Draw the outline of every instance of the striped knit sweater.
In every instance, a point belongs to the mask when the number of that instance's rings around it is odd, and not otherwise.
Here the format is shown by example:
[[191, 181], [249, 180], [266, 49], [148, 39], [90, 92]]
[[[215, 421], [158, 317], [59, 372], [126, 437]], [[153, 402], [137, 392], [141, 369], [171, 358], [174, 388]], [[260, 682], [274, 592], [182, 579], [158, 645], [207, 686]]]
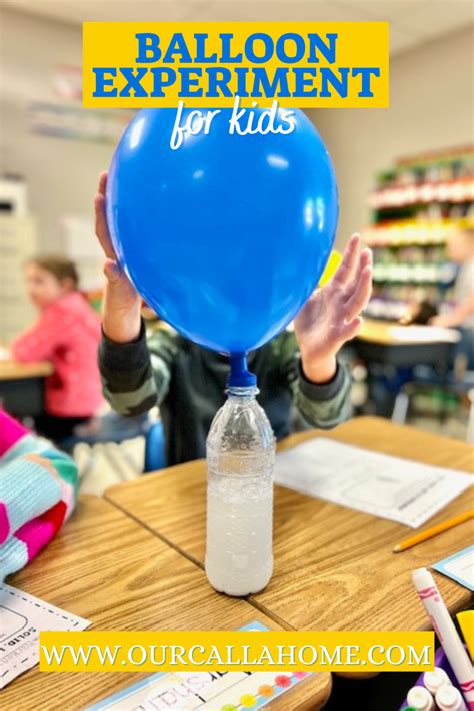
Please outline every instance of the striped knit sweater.
[[77, 468], [72, 459], [52, 447], [49, 442], [36, 438], [23, 426], [0, 409], [0, 584], [10, 574], [22, 568], [49, 542], [72, 512], [75, 504], [77, 491]]

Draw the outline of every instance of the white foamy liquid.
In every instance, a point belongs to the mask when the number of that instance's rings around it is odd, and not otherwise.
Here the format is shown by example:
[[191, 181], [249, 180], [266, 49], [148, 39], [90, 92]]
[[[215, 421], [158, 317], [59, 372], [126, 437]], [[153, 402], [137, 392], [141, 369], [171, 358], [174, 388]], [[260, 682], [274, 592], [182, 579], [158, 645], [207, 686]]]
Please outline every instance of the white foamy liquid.
[[209, 487], [207, 504], [207, 542], [205, 568], [210, 583], [217, 590], [233, 596], [241, 596], [260, 591], [267, 585], [271, 577], [273, 568], [272, 542], [273, 486], [267, 486], [256, 496], [229, 497], [224, 487]]

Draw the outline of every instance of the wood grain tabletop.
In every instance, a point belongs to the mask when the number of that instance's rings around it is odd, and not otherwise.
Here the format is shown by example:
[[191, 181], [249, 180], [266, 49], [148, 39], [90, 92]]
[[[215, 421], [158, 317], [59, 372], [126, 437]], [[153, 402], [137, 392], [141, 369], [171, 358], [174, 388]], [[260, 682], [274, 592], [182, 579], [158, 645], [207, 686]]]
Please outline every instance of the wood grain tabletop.
[[52, 364], [48, 362], [24, 363], [8, 360], [0, 360], [0, 380], [18, 380], [30, 378], [45, 377], [51, 375], [54, 371]]
[[[248, 599], [287, 628], [330, 630], [413, 630], [430, 628], [424, 610], [412, 587], [410, 575], [412, 569], [430, 564], [466, 546], [474, 538], [472, 520], [402, 553], [393, 554], [392, 547], [414, 530], [406, 526], [303, 495], [284, 487], [276, 486], [274, 518], [274, 574], [268, 588]], [[196, 461], [171, 468], [111, 487], [105, 494], [108, 499], [190, 559], [203, 566], [205, 549], [206, 489], [206, 461]], [[311, 437], [322, 436], [381, 452], [434, 465], [474, 472], [474, 449], [467, 444], [373, 417], [361, 417], [344, 424], [330, 432], [310, 431], [293, 435], [282, 443], [283, 447], [293, 446]], [[472, 593], [450, 579], [435, 573], [441, 591], [452, 613], [469, 606]], [[430, 520], [429, 526], [474, 506], [472, 488], [456, 499]]]
[[[208, 585], [203, 571], [108, 502], [94, 497], [84, 497], [79, 503], [77, 511], [54, 540], [22, 571], [10, 577], [7, 582], [66, 610], [91, 620], [90, 630], [234, 630], [251, 621], [258, 620], [270, 629], [282, 629], [278, 624], [244, 600], [226, 597], [215, 592]], [[40, 673], [37, 666], [11, 682], [1, 693], [1, 711], [53, 711], [77, 711], [143, 678], [145, 674], [95, 673]], [[287, 711], [290, 695], [292, 707], [301, 711], [320, 708], [329, 695], [331, 687], [330, 673], [310, 675], [291, 691], [273, 702], [271, 710]]]

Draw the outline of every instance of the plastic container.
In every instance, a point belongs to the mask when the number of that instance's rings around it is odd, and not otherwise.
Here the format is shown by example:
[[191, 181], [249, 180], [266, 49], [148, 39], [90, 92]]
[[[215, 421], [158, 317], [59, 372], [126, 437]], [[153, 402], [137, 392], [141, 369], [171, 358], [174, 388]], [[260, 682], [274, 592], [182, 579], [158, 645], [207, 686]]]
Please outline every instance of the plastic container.
[[273, 517], [273, 473], [275, 454], [275, 440], [271, 426], [264, 411], [255, 399], [259, 389], [251, 384], [245, 387], [229, 387], [227, 401], [214, 418], [207, 441], [208, 490], [207, 505], [207, 539], [205, 567], [209, 582], [217, 590], [232, 596], [242, 596], [262, 590], [269, 582], [273, 569], [272, 539]]

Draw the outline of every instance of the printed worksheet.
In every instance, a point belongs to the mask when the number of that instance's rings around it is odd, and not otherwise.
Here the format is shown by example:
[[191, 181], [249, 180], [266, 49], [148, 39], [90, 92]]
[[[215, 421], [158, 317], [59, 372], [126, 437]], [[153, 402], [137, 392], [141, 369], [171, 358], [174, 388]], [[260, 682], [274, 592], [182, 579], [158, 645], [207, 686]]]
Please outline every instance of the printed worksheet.
[[472, 484], [474, 480], [471, 474], [423, 464], [370, 451], [324, 438], [317, 438], [277, 454], [275, 470], [275, 482], [305, 494], [416, 528], [424, 523]]
[[84, 618], [76, 616], [7, 584], [2, 584], [0, 588], [0, 690], [16, 677], [39, 662], [39, 631], [53, 631], [84, 630], [89, 626], [90, 622]]
[[451, 578], [468, 589], [474, 592], [474, 544], [432, 565], [434, 569]]
[[300, 672], [295, 674], [291, 672], [277, 674], [273, 672], [178, 672], [168, 673], [164, 672], [155, 674], [89, 708], [87, 711], [168, 711], [222, 711], [232, 710], [239, 711], [246, 708], [259, 709], [266, 706], [279, 696], [286, 693], [308, 676], [309, 672]]

